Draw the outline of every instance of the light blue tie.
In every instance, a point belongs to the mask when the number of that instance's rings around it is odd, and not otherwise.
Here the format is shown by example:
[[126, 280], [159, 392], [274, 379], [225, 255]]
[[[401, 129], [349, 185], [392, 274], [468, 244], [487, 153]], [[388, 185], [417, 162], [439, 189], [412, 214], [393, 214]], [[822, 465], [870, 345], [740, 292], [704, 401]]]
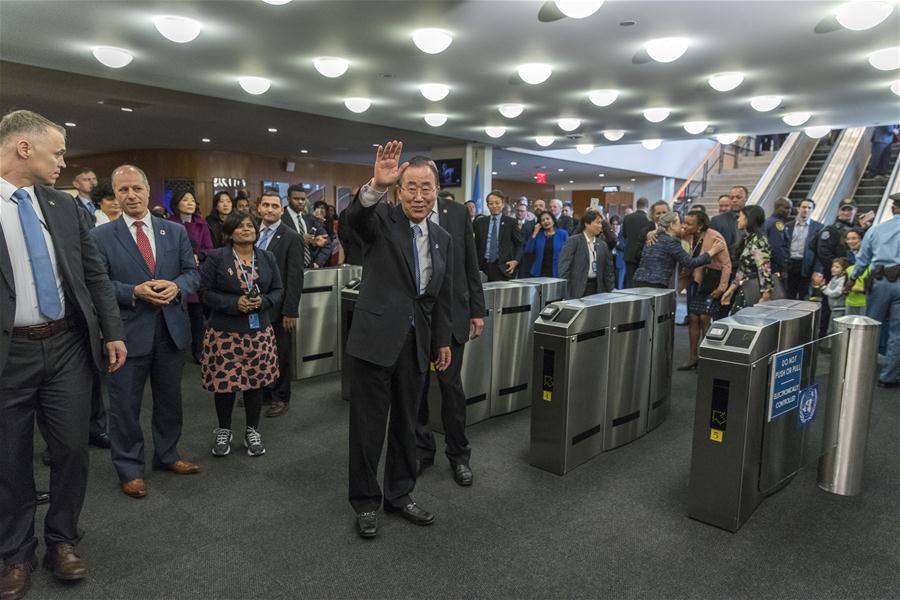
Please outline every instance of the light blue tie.
[[93, 202], [88, 202], [86, 203], [82, 203], [83, 205], [88, 211], [92, 216], [95, 215], [97, 208], [94, 204]]
[[491, 216], [491, 226], [487, 245], [486, 258], [488, 262], [495, 262], [498, 257], [498, 226], [499, 216]]
[[412, 226], [413, 244], [413, 253], [415, 268], [416, 294], [419, 295], [421, 287], [421, 276], [417, 243], [418, 237], [422, 235], [422, 231], [419, 225], [416, 224]]
[[270, 239], [271, 235], [273, 234], [273, 230], [270, 228], [264, 228], [261, 237], [256, 246], [262, 249], [267, 249]]
[[28, 252], [38, 297], [38, 303], [41, 314], [51, 320], [56, 320], [62, 317], [62, 308], [58, 293], [55, 273], [46, 241], [44, 237], [41, 223], [33, 206], [30, 195], [23, 189], [18, 189], [12, 194], [18, 203], [18, 213]]

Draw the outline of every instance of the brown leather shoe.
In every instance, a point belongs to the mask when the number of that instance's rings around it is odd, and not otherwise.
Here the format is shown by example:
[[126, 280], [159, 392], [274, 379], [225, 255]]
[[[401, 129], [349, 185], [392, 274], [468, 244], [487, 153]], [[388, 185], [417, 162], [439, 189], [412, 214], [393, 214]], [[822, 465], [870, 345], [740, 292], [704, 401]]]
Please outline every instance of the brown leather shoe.
[[25, 561], [18, 563], [5, 565], [0, 572], [0, 600], [19, 600], [25, 596], [31, 585], [31, 574], [35, 567], [34, 561]]
[[125, 482], [121, 486], [122, 493], [134, 498], [144, 498], [147, 494], [147, 490], [145, 482], [143, 479], [136, 479]]
[[289, 409], [289, 404], [282, 401], [273, 401], [270, 407], [265, 414], [266, 417], [278, 417], [284, 415]]
[[84, 579], [88, 573], [86, 563], [81, 559], [73, 545], [65, 543], [58, 543], [48, 548], [44, 558], [44, 566], [52, 571], [56, 578], [67, 581]]
[[199, 465], [182, 459], [180, 459], [175, 462], [165, 467], [168, 470], [182, 475], [199, 473], [201, 469]]

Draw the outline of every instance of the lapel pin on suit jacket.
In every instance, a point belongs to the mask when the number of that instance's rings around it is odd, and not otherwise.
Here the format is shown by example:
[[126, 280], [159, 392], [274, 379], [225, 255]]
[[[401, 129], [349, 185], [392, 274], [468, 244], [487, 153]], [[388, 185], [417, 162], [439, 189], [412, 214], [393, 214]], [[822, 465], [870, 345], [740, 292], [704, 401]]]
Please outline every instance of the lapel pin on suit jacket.
[[159, 234], [163, 236], [167, 234], [166, 233], [164, 229], [160, 229]]
[[55, 202], [51, 200], [48, 200], [48, 204], [52, 205], [50, 206], [55, 206]]

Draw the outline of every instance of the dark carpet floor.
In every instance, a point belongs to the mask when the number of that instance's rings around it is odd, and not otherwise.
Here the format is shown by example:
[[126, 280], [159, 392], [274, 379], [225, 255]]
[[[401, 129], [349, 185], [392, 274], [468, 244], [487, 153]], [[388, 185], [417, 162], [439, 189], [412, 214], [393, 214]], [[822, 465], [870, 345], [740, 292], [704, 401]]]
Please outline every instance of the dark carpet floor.
[[[109, 457], [93, 448], [89, 490], [81, 522], [85, 535], [80, 547], [92, 570], [89, 579], [73, 585], [58, 583], [44, 570], [37, 572], [30, 598], [92, 599], [393, 598], [898, 598], [900, 587], [900, 394], [876, 387], [862, 495], [842, 498], [817, 489], [815, 467], [803, 470], [787, 488], [766, 500], [737, 535], [688, 519], [686, 508], [696, 374], [675, 372], [671, 416], [661, 427], [629, 445], [602, 455], [561, 478], [528, 465], [529, 410], [470, 426], [475, 484], [470, 489], [457, 487], [443, 458], [420, 479], [414, 498], [438, 517], [433, 527], [418, 528], [394, 516], [382, 516], [379, 537], [366, 542], [354, 534], [354, 516], [347, 499], [347, 411], [337, 374], [294, 383], [295, 404], [284, 418], [263, 420], [261, 431], [269, 453], [253, 459], [240, 450], [221, 460], [209, 456], [215, 418], [211, 395], [200, 390], [198, 366], [185, 368], [183, 455], [201, 462], [205, 471], [192, 477], [156, 472], [148, 474], [149, 497], [138, 501], [120, 494]], [[676, 332], [676, 364], [686, 351], [685, 328]], [[49, 471], [37, 463], [38, 481], [45, 486]], [[243, 413], [237, 410], [234, 428], [243, 427]]]

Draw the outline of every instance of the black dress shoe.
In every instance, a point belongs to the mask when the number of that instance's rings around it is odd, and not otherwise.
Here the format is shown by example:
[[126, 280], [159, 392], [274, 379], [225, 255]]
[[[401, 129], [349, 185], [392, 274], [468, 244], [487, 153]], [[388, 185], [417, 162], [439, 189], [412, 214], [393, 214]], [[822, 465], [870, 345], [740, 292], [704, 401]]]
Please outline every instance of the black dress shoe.
[[434, 515], [418, 506], [414, 501], [401, 508], [390, 507], [389, 505], [385, 505], [385, 511], [389, 513], [395, 513], [407, 520], [416, 525], [423, 526], [429, 525], [433, 523], [435, 519]]
[[50, 491], [42, 491], [38, 490], [36, 493], [36, 503], [39, 505], [49, 503], [50, 499]]
[[99, 448], [108, 449], [111, 447], [111, 443], [107, 433], [103, 432], [103, 433], [89, 436], [89, 445]]
[[364, 538], [372, 538], [376, 536], [378, 524], [376, 511], [357, 513], [357, 530], [359, 535]]
[[456, 483], [463, 487], [471, 486], [473, 482], [473, 473], [469, 466], [464, 464], [457, 464], [453, 469], [453, 477]]
[[889, 382], [880, 379], [876, 382], [878, 386], [884, 388], [895, 388], [900, 387], [900, 381]]

